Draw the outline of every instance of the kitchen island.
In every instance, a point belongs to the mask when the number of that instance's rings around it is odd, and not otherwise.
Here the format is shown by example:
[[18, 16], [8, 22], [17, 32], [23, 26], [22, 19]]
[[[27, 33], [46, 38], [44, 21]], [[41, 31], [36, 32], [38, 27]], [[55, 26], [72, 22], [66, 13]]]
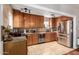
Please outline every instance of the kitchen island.
[[[21, 36], [23, 37], [10, 37], [13, 39], [10, 41], [8, 40], [7, 42], [7, 39], [4, 43], [3, 41], [4, 45], [4, 55], [27, 55], [27, 41], [26, 43], [27, 40], [25, 36]], [[9, 37], [9, 39], [10, 39], [10, 38]]]

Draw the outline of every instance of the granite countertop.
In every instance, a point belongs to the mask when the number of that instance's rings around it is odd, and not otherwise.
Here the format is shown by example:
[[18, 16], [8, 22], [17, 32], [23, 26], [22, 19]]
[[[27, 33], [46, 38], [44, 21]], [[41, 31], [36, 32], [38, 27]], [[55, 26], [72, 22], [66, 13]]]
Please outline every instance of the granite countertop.
[[33, 34], [40, 34], [51, 33], [56, 33], [58, 31], [55, 31], [51, 32], [42, 32], [30, 33], [26, 33], [26, 35]]
[[25, 36], [20, 36], [22, 37], [12, 37], [12, 42], [17, 42], [27, 40]]
[[3, 41], [5, 42], [18, 42], [22, 41], [27, 40], [26, 36], [23, 36], [19, 37], [13, 37], [7, 38], [8, 40]]

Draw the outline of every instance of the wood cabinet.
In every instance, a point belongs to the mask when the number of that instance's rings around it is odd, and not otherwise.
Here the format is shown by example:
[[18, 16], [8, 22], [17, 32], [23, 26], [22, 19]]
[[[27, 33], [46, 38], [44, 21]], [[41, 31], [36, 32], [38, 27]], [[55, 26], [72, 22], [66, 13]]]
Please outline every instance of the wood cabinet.
[[57, 27], [58, 18], [52, 18], [52, 22], [51, 20], [52, 24], [52, 27]]
[[33, 34], [32, 41], [33, 41], [32, 44], [38, 44], [38, 38], [39, 40], [38, 35], [39, 34]]
[[36, 28], [36, 16], [34, 15], [30, 15], [30, 28]]
[[45, 42], [47, 42], [51, 41], [51, 33], [46, 33], [45, 36]]
[[19, 19], [19, 11], [15, 11], [14, 9], [13, 16], [13, 27], [17, 27], [18, 29], [19, 26], [19, 22], [20, 24]]
[[25, 23], [24, 17], [23, 19], [24, 14], [20, 12], [19, 17], [19, 26], [20, 28], [24, 28], [24, 21]]
[[29, 28], [30, 26], [30, 15], [28, 14], [24, 14], [24, 28]]
[[50, 40], [55, 41], [58, 39], [57, 34], [57, 32], [53, 32], [52, 34], [51, 32], [51, 37], [52, 39]]
[[32, 34], [28, 34], [27, 37], [27, 45], [32, 45]]
[[39, 28], [44, 27], [44, 17], [42, 16], [36, 16], [36, 27]]
[[52, 32], [54, 33], [50, 32], [47, 32], [45, 35], [45, 42], [49, 42], [56, 41], [57, 40], [57, 36], [56, 33]]
[[23, 28], [24, 26], [24, 22], [23, 13], [19, 12], [21, 11], [14, 10], [13, 15], [13, 27], [16, 28]]
[[26, 40], [23, 41], [15, 42], [10, 41], [4, 42], [4, 55], [26, 55], [27, 53], [27, 49]]
[[[38, 35], [40, 34], [36, 33], [31, 33], [33, 34], [28, 34], [27, 37], [28, 37], [27, 40], [27, 44], [28, 46], [38, 44], [39, 43], [39, 39]], [[57, 39], [57, 33], [55, 32], [46, 32], [45, 35], [45, 40], [44, 38], [45, 42], [50, 42], [58, 40]]]
[[31, 14], [23, 13], [17, 10], [14, 10], [13, 15], [13, 27], [18, 28], [34, 28], [43, 27], [44, 25], [44, 16], [37, 15]]
[[39, 27], [44, 27], [44, 19], [43, 21], [44, 17], [42, 16], [40, 16], [39, 19]]
[[29, 22], [30, 20], [29, 25], [30, 25], [29, 28], [35, 28], [44, 27], [44, 17], [42, 16], [35, 15], [31, 14], [30, 17]]
[[38, 44], [38, 34], [34, 33], [35, 34], [29, 34], [27, 40], [27, 45], [31, 45]]

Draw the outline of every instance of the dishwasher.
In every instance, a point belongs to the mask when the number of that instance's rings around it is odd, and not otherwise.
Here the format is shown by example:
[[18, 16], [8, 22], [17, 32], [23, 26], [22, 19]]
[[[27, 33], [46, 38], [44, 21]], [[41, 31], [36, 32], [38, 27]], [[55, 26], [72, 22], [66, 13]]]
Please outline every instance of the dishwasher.
[[39, 34], [39, 43], [44, 43], [45, 41], [45, 34]]

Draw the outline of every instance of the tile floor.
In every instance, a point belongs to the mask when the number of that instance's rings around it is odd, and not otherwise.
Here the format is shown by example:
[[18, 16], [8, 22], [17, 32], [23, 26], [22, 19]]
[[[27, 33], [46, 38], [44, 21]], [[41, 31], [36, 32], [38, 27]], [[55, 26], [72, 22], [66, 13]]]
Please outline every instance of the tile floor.
[[74, 50], [74, 49], [66, 47], [57, 43], [56, 41], [53, 42], [45, 43], [31, 46], [28, 47], [28, 55], [62, 55]]
[[77, 49], [76, 49], [65, 54], [66, 55], [79, 55], [79, 48]]

